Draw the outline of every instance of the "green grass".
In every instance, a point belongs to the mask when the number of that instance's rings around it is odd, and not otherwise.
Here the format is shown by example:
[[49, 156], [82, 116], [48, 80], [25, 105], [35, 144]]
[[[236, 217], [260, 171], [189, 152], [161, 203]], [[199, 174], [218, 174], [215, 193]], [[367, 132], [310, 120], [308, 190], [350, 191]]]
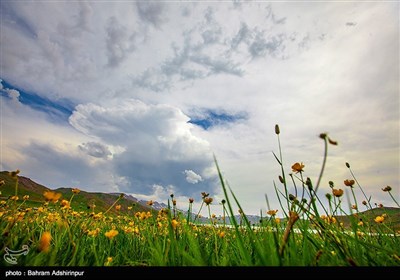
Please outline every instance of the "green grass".
[[[358, 211], [361, 205], [348, 202], [344, 205], [354, 205], [354, 212], [345, 214], [342, 208], [345, 201], [340, 191], [332, 186], [332, 194], [320, 198], [317, 193], [322, 176], [326, 173], [325, 166], [328, 146], [337, 144], [325, 134], [321, 134], [325, 149], [320, 174], [315, 183], [305, 176], [302, 164], [295, 164], [291, 167], [297, 176], [285, 172], [279, 140], [279, 126], [274, 129], [278, 137], [279, 153], [274, 155], [281, 171], [279, 184], [274, 183], [276, 197], [280, 204], [285, 217], [277, 218], [273, 210], [256, 226], [252, 225], [243, 214], [240, 224], [236, 221], [233, 209], [238, 208], [244, 214], [239, 200], [223, 177], [216, 159], [215, 164], [225, 198], [224, 208], [233, 225], [211, 223], [207, 225], [189, 219], [185, 212], [176, 211], [172, 198], [167, 201], [167, 208], [157, 212], [141, 205], [133, 205], [131, 201], [122, 196], [106, 194], [81, 192], [73, 194], [71, 189], [56, 189], [62, 196], [57, 202], [45, 201], [42, 193], [48, 189], [43, 186], [33, 186], [23, 182], [23, 177], [11, 176], [7, 171], [0, 174], [2, 198], [0, 206], [0, 238], [1, 250], [5, 255], [7, 250], [20, 250], [25, 244], [29, 249], [28, 254], [15, 256], [19, 266], [227, 266], [400, 266], [400, 251], [399, 208], [373, 207], [352, 173], [354, 181], [350, 183], [351, 192], [361, 191], [367, 200], [361, 203], [368, 209], [362, 212]], [[208, 194], [201, 193], [205, 208], [209, 206]], [[290, 183], [296, 188], [298, 197], [288, 192]], [[2, 266], [14, 266], [2, 258]], [[267, 208], [271, 194], [266, 194]], [[92, 204], [96, 204], [96, 208], [86, 208]], [[116, 205], [121, 205], [121, 210], [116, 210]], [[324, 206], [328, 200], [329, 207]], [[390, 195], [390, 190], [385, 190]]]

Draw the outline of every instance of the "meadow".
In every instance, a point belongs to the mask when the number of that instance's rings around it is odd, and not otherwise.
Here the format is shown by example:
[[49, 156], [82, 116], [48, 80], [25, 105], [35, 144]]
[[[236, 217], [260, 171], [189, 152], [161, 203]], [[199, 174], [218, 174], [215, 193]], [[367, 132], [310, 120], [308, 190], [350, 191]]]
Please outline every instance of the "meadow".
[[[186, 205], [178, 205], [172, 193], [167, 202], [168, 207], [157, 211], [152, 208], [149, 200], [150, 211], [119, 204], [124, 195], [117, 196], [111, 206], [100, 212], [95, 205], [84, 211], [75, 206], [81, 191], [75, 187], [69, 197], [50, 190], [44, 191], [38, 206], [34, 207], [30, 204], [31, 196], [18, 194], [18, 170], [9, 172], [10, 179], [13, 183], [14, 194], [0, 200], [0, 222], [2, 266], [151, 266], [293, 266], [400, 266], [400, 231], [398, 218], [400, 205], [393, 195], [390, 185], [382, 189], [399, 208], [388, 209], [382, 205], [371, 205], [370, 199], [359, 184], [351, 169], [350, 164], [346, 163], [352, 177], [342, 181], [353, 195], [346, 200], [343, 188], [338, 188], [330, 181], [331, 193], [321, 195], [317, 192], [324, 172], [329, 146], [338, 144], [325, 133], [319, 135], [324, 145], [323, 161], [319, 177], [315, 183], [304, 173], [304, 164], [298, 162], [291, 165], [292, 173], [287, 174], [283, 165], [279, 125], [274, 128], [280, 151], [273, 154], [280, 168], [279, 182], [273, 188], [282, 209], [269, 209], [269, 194], [265, 196], [268, 210], [256, 226], [249, 222], [237, 198], [222, 175], [216, 157], [215, 163], [225, 197], [221, 203], [224, 215], [218, 218], [209, 210], [212, 203], [216, 203], [208, 193], [198, 193], [203, 207], [208, 208], [209, 222], [205, 224], [191, 214], [193, 199], [189, 199]], [[370, 211], [372, 217], [368, 219], [358, 210], [362, 207]], [[344, 213], [343, 205], [351, 205], [352, 211], [344, 216], [339, 214]], [[365, 200], [358, 202], [354, 192], [361, 192]], [[234, 208], [238, 208], [241, 215], [240, 221], [236, 220]], [[295, 194], [289, 193], [289, 186], [294, 187]], [[187, 211], [177, 211], [178, 207]], [[284, 216], [279, 219], [278, 212]], [[0, 185], [6, 185], [3, 180]]]

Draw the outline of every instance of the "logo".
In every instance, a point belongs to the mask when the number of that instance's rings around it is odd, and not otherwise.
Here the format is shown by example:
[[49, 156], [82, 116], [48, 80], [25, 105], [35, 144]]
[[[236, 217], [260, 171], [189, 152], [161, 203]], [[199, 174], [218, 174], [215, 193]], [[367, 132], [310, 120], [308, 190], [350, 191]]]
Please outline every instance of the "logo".
[[15, 257], [22, 255], [27, 255], [29, 251], [29, 249], [27, 245], [23, 245], [21, 250], [17, 250], [17, 251], [12, 250], [7, 247], [5, 249], [6, 253], [4, 255], [4, 260], [9, 263], [12, 264], [17, 264], [17, 258]]

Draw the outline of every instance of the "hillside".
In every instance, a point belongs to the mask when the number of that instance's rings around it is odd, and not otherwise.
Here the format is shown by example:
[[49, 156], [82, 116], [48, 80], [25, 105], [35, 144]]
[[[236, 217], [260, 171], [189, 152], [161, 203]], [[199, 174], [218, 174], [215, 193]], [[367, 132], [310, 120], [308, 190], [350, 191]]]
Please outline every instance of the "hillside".
[[[29, 195], [29, 199], [26, 203], [27, 206], [34, 207], [38, 207], [45, 202], [43, 195], [44, 191], [51, 190], [62, 194], [61, 199], [69, 200], [72, 195], [72, 188], [65, 188], [51, 189], [35, 182], [29, 178], [22, 176], [18, 176], [18, 195], [20, 200], [25, 195]], [[95, 212], [105, 212], [118, 198], [120, 194], [95, 192], [88, 192], [81, 190], [79, 194], [74, 196], [71, 206], [75, 211], [92, 211], [91, 205], [95, 205]], [[153, 210], [143, 201], [139, 201], [135, 198], [131, 196], [125, 196], [117, 202], [121, 207], [120, 213], [128, 213], [128, 207], [132, 207], [131, 211], [135, 212], [148, 211]], [[5, 184], [0, 187], [1, 194], [0, 196], [0, 200], [8, 199], [11, 196], [15, 195], [15, 188], [16, 180], [10, 176], [8, 171], [0, 171], [0, 181], [4, 180]], [[109, 212], [114, 213], [118, 212], [113, 207]]]

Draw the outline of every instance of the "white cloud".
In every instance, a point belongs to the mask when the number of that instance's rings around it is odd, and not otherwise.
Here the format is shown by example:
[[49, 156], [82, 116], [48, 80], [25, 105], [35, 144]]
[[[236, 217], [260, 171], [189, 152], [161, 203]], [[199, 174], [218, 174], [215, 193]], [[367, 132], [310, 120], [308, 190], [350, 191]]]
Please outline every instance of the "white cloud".
[[[126, 2], [52, 2], [24, 3], [17, 1], [2, 1], [1, 6], [1, 79], [17, 87], [6, 91], [2, 86], [1, 107], [2, 139], [1, 168], [6, 169], [21, 169], [23, 174], [31, 176], [52, 187], [80, 182], [82, 188], [105, 191], [113, 189], [165, 201], [172, 190], [185, 206], [189, 197], [199, 198], [202, 191], [213, 193], [216, 202], [223, 199], [212, 156], [214, 152], [223, 173], [245, 210], [254, 214], [266, 208], [264, 193], [268, 194], [273, 209], [279, 208], [273, 185], [281, 171], [271, 152], [279, 153], [273, 126], [279, 123], [286, 172], [295, 161], [303, 161], [308, 176], [316, 182], [322, 160], [323, 143], [318, 134], [326, 131], [340, 145], [329, 147], [327, 167], [320, 190], [322, 195], [330, 190], [326, 182], [333, 179], [339, 187], [351, 175], [343, 163], [350, 162], [366, 192], [382, 204], [394, 205], [381, 188], [390, 184], [398, 198], [399, 172], [399, 29], [398, 2], [329, 2], [311, 3], [275, 2], [271, 3], [257, 2], [136, 3]], [[68, 123], [50, 121], [46, 112], [22, 103], [23, 92], [33, 93], [57, 103], [65, 99], [77, 105]], [[243, 113], [247, 117], [203, 130], [187, 121], [192, 117], [198, 117], [207, 110], [235, 115]]]
[[202, 181], [202, 177], [198, 174], [196, 173], [192, 170], [184, 170], [184, 174], [186, 175], [186, 180], [188, 183], [195, 184], [201, 181]]

